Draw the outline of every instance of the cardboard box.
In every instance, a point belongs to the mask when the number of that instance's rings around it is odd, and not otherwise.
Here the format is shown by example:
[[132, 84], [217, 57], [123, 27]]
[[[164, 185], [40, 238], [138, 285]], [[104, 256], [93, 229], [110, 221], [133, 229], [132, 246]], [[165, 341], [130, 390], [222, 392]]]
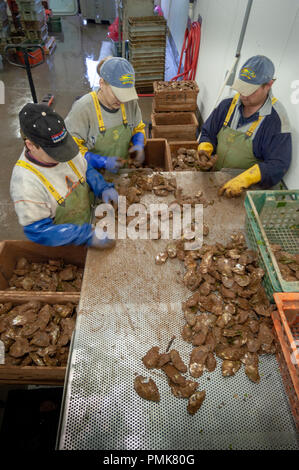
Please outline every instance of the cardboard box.
[[[45, 291], [19, 291], [6, 290], [9, 286], [8, 281], [12, 276], [18, 259], [24, 257], [30, 262], [45, 262], [51, 259], [56, 260], [63, 259], [66, 264], [73, 264], [79, 267], [84, 268], [87, 249], [85, 246], [78, 246], [72, 245], [57, 247], [50, 247], [37, 244], [30, 241], [7, 240], [0, 242], [0, 295], [13, 293], [17, 295], [28, 294], [28, 293], [33, 297], [37, 297]], [[55, 292], [56, 295], [63, 297], [64, 292]]]

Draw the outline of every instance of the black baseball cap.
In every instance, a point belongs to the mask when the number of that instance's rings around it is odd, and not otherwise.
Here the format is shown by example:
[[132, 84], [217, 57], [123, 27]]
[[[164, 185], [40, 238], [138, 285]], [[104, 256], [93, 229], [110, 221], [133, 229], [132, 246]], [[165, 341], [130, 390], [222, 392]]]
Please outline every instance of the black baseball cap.
[[48, 106], [44, 104], [39, 104], [27, 103], [22, 109], [19, 114], [20, 127], [25, 136], [35, 144], [39, 145], [50, 157], [59, 162], [66, 162], [71, 160], [79, 153], [79, 149], [73, 138], [66, 129], [63, 118]]

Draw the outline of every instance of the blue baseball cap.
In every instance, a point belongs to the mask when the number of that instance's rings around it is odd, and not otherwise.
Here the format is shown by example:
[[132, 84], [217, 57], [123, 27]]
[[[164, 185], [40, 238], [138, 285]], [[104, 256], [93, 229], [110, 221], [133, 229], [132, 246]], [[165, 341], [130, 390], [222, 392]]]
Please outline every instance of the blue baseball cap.
[[275, 70], [274, 65], [270, 59], [265, 56], [259, 55], [251, 57], [247, 60], [241, 68], [239, 74], [238, 78], [233, 82], [232, 88], [237, 91], [244, 96], [248, 96], [255, 92], [260, 86], [272, 80], [274, 76]]
[[132, 66], [126, 59], [117, 57], [113, 57], [106, 60], [102, 65], [100, 69], [100, 77], [102, 78], [110, 85], [113, 92], [117, 99], [122, 103], [138, 99], [138, 96], [135, 87], [135, 72]]

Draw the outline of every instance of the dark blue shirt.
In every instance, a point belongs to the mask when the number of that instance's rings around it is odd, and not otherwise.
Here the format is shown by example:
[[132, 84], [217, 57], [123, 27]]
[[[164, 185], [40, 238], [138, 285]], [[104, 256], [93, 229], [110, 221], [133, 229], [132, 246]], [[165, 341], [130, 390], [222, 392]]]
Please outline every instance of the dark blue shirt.
[[[236, 128], [238, 129], [257, 120], [260, 114], [264, 117], [256, 132], [253, 135], [253, 152], [258, 161], [262, 178], [260, 183], [262, 187], [269, 188], [278, 183], [283, 177], [290, 166], [292, 153], [292, 145], [289, 121], [285, 111], [281, 103], [277, 101], [272, 105], [272, 95], [270, 91], [268, 98], [263, 106], [258, 111], [248, 118], [243, 117], [243, 106], [240, 100], [238, 102], [228, 124], [229, 127], [238, 108], [240, 116]], [[216, 153], [217, 143], [217, 136], [222, 127], [229, 108], [233, 98], [229, 98], [223, 100], [214, 110], [202, 127], [201, 133], [200, 142], [211, 142], [214, 148], [213, 153]]]

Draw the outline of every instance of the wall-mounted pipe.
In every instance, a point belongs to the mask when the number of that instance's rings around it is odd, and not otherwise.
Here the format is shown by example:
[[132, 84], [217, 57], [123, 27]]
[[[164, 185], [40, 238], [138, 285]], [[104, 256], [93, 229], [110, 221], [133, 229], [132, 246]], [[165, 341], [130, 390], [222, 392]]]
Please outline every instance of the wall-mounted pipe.
[[239, 38], [236, 53], [232, 65], [230, 69], [226, 75], [224, 82], [219, 92], [213, 110], [217, 105], [219, 100], [226, 86], [231, 86], [233, 83], [235, 78], [237, 65], [239, 60], [244, 39], [249, 18], [251, 9], [252, 8], [253, 0], [248, 0], [246, 9]]
[[[251, 9], [252, 8], [253, 0], [248, 0], [246, 9], [240, 34], [236, 52], [235, 57], [235, 58], [239, 59], [246, 31], [249, 18]], [[235, 78], [238, 59], [235, 63], [235, 64], [233, 69], [228, 76], [228, 78], [226, 84], [227, 85], [231, 86], [233, 83]]]

